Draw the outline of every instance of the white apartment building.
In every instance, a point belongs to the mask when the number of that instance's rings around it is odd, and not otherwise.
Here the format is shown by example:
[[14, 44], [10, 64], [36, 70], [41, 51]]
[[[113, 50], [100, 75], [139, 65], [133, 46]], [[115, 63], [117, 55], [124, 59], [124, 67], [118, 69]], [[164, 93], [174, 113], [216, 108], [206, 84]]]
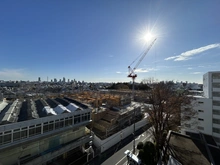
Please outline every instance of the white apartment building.
[[202, 96], [193, 96], [195, 99], [192, 104], [193, 104], [193, 109], [198, 112], [197, 113], [194, 117], [190, 116], [191, 119], [187, 122], [182, 120], [181, 125], [182, 132], [185, 129], [193, 131], [201, 132], [207, 134], [212, 135], [217, 144], [220, 145], [220, 71], [214, 71], [212, 72], [207, 72], [207, 73], [203, 75], [203, 92], [204, 92]]

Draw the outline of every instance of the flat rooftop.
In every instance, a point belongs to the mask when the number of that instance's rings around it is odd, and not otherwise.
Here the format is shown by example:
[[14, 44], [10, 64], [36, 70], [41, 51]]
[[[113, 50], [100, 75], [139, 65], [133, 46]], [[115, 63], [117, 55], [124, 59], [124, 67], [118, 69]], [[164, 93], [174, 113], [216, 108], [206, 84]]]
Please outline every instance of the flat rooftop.
[[[189, 132], [185, 133], [188, 135], [184, 135], [174, 132], [170, 131], [168, 140], [169, 138], [168, 144], [166, 147], [165, 155], [168, 157], [170, 155], [178, 161], [183, 165], [201, 165], [220, 164], [220, 150], [218, 146], [216, 144], [212, 136], [203, 134], [201, 133], [195, 133]], [[163, 160], [166, 162], [169, 160]]]

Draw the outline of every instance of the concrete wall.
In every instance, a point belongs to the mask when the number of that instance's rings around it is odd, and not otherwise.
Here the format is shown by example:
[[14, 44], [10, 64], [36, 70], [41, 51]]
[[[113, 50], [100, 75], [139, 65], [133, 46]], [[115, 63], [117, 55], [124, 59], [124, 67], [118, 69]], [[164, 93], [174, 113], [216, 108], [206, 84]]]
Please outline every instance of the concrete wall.
[[198, 115], [198, 126], [200, 126], [204, 128], [204, 130], [198, 130], [206, 134], [208, 134], [212, 135], [212, 99], [204, 98], [200, 98], [198, 99], [197, 97], [197, 102], [204, 102], [202, 103], [198, 103], [196, 107], [194, 107], [196, 111], [197, 109]]
[[[95, 146], [99, 149], [100, 149], [101, 153], [105, 151], [122, 140], [123, 139], [127, 137], [133, 133], [133, 125], [132, 125], [128, 127], [107, 138], [103, 140], [102, 140], [98, 137], [95, 135], [94, 134], [94, 139], [93, 141]], [[135, 124], [135, 128], [137, 128], [134, 130], [137, 130], [144, 126], [148, 123], [147, 119], [144, 119], [140, 121]]]
[[[190, 116], [190, 119], [188, 120], [181, 119], [181, 127], [182, 131], [187, 130], [189, 130], [197, 132], [202, 132], [206, 134], [212, 135], [212, 99], [201, 97], [194, 96], [195, 100], [192, 102], [193, 108], [197, 113], [195, 116]], [[182, 118], [186, 115], [181, 115], [182, 117], [180, 118]], [[183, 110], [184, 112], [184, 109]]]
[[211, 79], [212, 81], [211, 73], [209, 72], [203, 75], [203, 85], [204, 97], [209, 98], [213, 97], [212, 96], [212, 92], [211, 94], [212, 90], [210, 90], [212, 86], [212, 84]]

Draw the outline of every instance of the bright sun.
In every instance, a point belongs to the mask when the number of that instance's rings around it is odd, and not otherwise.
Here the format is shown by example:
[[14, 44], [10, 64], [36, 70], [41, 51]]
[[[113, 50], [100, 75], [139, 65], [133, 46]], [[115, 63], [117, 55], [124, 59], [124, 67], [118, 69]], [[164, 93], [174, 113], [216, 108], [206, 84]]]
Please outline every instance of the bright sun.
[[152, 41], [154, 39], [154, 35], [152, 33], [148, 33], [144, 35], [143, 39], [147, 42]]

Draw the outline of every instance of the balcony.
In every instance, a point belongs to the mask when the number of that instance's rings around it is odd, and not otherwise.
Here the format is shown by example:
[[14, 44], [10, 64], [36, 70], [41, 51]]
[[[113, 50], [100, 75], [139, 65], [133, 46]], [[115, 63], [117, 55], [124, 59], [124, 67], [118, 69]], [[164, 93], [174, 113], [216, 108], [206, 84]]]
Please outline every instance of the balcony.
[[220, 110], [220, 106], [217, 106], [213, 105], [213, 109]]
[[217, 115], [213, 114], [213, 118], [218, 119], [220, 119], [220, 115]]
[[213, 97], [213, 100], [220, 101], [220, 97]]
[[215, 92], [220, 92], [220, 88], [213, 88], [212, 91]]
[[218, 128], [220, 128], [220, 124], [214, 124], [213, 122], [213, 127]]
[[220, 79], [213, 79], [213, 83], [220, 83]]

